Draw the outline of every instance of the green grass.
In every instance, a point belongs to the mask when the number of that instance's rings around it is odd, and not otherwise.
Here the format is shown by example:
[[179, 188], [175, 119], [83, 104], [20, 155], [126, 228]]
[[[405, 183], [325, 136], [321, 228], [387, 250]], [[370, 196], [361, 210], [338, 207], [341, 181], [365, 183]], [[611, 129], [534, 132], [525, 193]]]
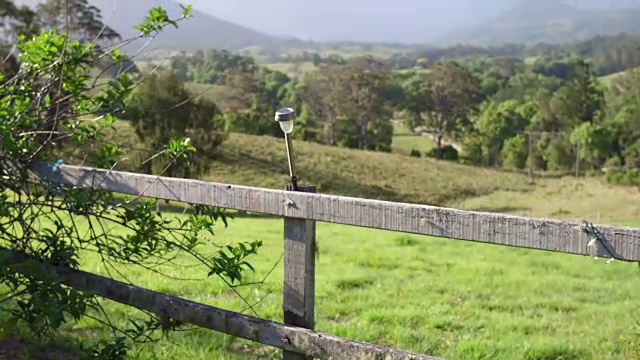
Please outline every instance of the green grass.
[[627, 74], [631, 71], [636, 70], [634, 69], [629, 69], [627, 70], [626, 70], [614, 73], [604, 76], [599, 77], [599, 80], [605, 85], [609, 87], [612, 85], [614, 80], [623, 76]]
[[291, 77], [295, 77], [307, 73], [313, 72], [319, 70], [310, 60], [305, 62], [297, 63], [273, 63], [265, 64], [266, 67], [272, 70], [281, 72]]
[[622, 76], [628, 72], [626, 71], [623, 71], [619, 72], [600, 77], [599, 78], [599, 79], [604, 85], [609, 86], [610, 86], [613, 81], [614, 80], [619, 77]]
[[[377, 44], [373, 44], [369, 46], [357, 46], [338, 45], [316, 46], [313, 48], [305, 48], [289, 47], [281, 49], [281, 54], [294, 56], [301, 55], [305, 52], [316, 52], [321, 56], [326, 58], [330, 56], [335, 55], [348, 59], [358, 56], [365, 56], [369, 55], [377, 58], [386, 59], [395, 54], [400, 53], [404, 54], [420, 49], [403, 46], [399, 47]], [[261, 63], [266, 63], [269, 61], [268, 56], [264, 56], [262, 47], [257, 46], [240, 49], [240, 53], [245, 56], [251, 56]]]
[[[465, 166], [422, 158], [412, 158], [404, 155], [344, 149], [299, 141], [294, 141], [294, 148], [296, 165], [300, 181], [315, 184], [320, 192], [369, 198], [430, 204], [445, 204], [470, 197], [485, 195], [501, 189], [528, 191], [534, 190], [524, 175]], [[288, 180], [288, 170], [284, 140], [265, 136], [255, 136], [232, 133], [219, 149], [219, 153], [212, 163], [212, 169], [204, 179], [220, 182], [281, 189]], [[127, 147], [137, 147], [139, 142], [127, 122], [121, 121], [116, 127], [120, 143]]]
[[194, 97], [199, 98], [213, 102], [223, 111], [228, 110], [225, 104], [229, 103], [228, 99], [232, 92], [227, 86], [214, 84], [205, 84], [192, 82], [188, 82], [184, 84], [188, 90], [192, 93]]
[[[316, 228], [320, 251], [316, 274], [316, 318], [318, 330], [357, 340], [377, 343], [450, 359], [629, 359], [638, 342], [634, 335], [636, 322], [640, 317], [635, 300], [640, 283], [636, 265], [616, 262], [607, 265], [600, 259], [418, 236], [322, 223]], [[254, 308], [260, 317], [281, 322], [282, 265], [279, 261], [282, 251], [282, 223], [279, 219], [243, 217], [232, 221], [229, 228], [217, 230], [218, 242], [262, 239], [266, 247], [251, 260], [257, 272], [245, 281], [251, 282], [266, 279], [262, 285], [239, 288], [242, 297], [258, 303]], [[159, 344], [136, 345], [134, 359], [215, 359], [277, 358], [276, 350], [208, 331], [177, 332]], [[532, 213], [546, 213], [549, 208], [564, 207], [564, 217], [596, 211], [604, 211], [638, 201], [639, 196], [627, 190], [603, 188], [599, 193], [590, 181], [582, 182], [584, 188], [575, 189], [568, 180], [557, 180], [553, 191], [530, 194], [504, 191], [493, 200], [490, 195], [477, 201], [487, 207], [509, 197], [511, 203], [529, 202]], [[227, 309], [241, 311], [246, 308], [245, 302], [214, 278], [202, 280], [174, 280], [140, 269], [122, 266], [118, 269], [138, 285]], [[84, 319], [77, 325], [65, 327], [62, 334], [73, 339], [95, 340], [108, 334], [93, 321]], [[105, 302], [113, 321], [120, 325], [141, 315], [137, 311], [115, 303]], [[160, 268], [173, 277], [191, 279], [204, 275], [204, 268]], [[106, 275], [107, 271], [95, 256], [84, 257], [82, 268], [88, 271]], [[638, 207], [628, 207], [624, 216], [638, 216]], [[581, 201], [575, 201], [579, 189]], [[268, 275], [275, 263], [275, 271]], [[544, 200], [535, 200], [546, 194]]]
[[394, 70], [395, 72], [400, 73], [410, 73], [427, 74], [431, 72], [433, 70], [431, 69], [415, 68], [411, 68], [409, 69], [404, 69]]
[[435, 143], [430, 139], [421, 135], [411, 131], [405, 126], [401, 124], [394, 124], [394, 135], [392, 145], [393, 152], [404, 155], [409, 155], [413, 149], [419, 150], [423, 157], [429, 151], [435, 147]]
[[[406, 156], [365, 151], [343, 149], [299, 141], [295, 143], [296, 167], [300, 181], [316, 184], [320, 192], [369, 198], [430, 204], [444, 204], [469, 197], [489, 194], [499, 189], [508, 189], [522, 191], [533, 190], [523, 175], [511, 173], [497, 173], [489, 170], [439, 162], [428, 159], [411, 158]], [[239, 134], [231, 134], [229, 140], [221, 146], [219, 158], [213, 165], [213, 170], [207, 179], [222, 182], [274, 188], [281, 188], [288, 180], [288, 170], [284, 142], [270, 137], [256, 137]], [[478, 178], [491, 178], [491, 181], [477, 181]]]

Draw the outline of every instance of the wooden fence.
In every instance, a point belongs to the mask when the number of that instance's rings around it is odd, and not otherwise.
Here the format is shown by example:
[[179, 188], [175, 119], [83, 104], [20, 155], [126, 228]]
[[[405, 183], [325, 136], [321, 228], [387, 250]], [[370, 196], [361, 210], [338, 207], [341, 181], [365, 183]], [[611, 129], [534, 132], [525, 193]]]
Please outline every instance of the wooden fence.
[[[421, 355], [387, 347], [353, 341], [314, 331], [315, 222], [319, 221], [494, 244], [582, 255], [606, 257], [626, 261], [640, 261], [640, 228], [599, 225], [583, 222], [564, 221], [444, 208], [440, 207], [317, 194], [313, 186], [301, 186], [298, 191], [278, 190], [155, 176], [65, 165], [55, 168], [40, 164], [34, 170], [36, 176], [63, 184], [195, 204], [212, 205], [244, 211], [268, 214], [284, 217], [284, 295], [283, 302], [284, 324], [278, 323], [192, 302], [184, 299], [144, 289], [86, 272], [57, 268], [65, 283], [80, 290], [90, 290], [103, 297], [195, 325], [283, 349], [283, 358], [288, 360], [317, 358], [330, 359], [437, 359], [426, 355]], [[15, 254], [16, 262], [22, 258]]]

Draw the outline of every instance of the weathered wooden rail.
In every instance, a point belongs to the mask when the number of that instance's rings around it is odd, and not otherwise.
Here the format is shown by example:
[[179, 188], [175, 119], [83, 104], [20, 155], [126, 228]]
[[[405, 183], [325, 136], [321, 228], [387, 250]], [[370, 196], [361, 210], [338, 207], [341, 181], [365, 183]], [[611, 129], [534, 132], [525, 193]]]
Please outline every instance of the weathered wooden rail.
[[65, 165], [55, 168], [44, 164], [34, 167], [34, 173], [39, 177], [63, 184], [195, 204], [211, 205], [284, 217], [284, 290], [283, 308], [285, 325], [235, 313], [129, 285], [93, 274], [62, 269], [63, 279], [68, 285], [83, 290], [91, 290], [104, 297], [139, 308], [167, 315], [181, 321], [283, 349], [283, 358], [287, 360], [316, 358], [330, 359], [432, 359], [436, 358], [381, 346], [356, 342], [312, 331], [314, 327], [315, 221], [320, 221], [494, 244], [575, 254], [605, 257], [626, 261], [640, 261], [640, 228], [592, 224], [587, 222], [564, 221], [452, 209], [432, 206], [390, 202], [320, 194], [315, 194], [314, 186], [303, 186], [297, 191], [267, 189], [184, 179], [172, 178]]

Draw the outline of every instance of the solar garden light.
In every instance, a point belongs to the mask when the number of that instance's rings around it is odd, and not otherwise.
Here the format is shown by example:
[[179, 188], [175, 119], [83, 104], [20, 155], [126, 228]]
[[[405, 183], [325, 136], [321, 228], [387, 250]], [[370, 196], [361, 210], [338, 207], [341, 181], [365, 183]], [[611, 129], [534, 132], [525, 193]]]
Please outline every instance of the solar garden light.
[[288, 160], [289, 170], [292, 186], [294, 191], [297, 191], [297, 180], [295, 172], [294, 162], [293, 157], [293, 152], [292, 139], [291, 135], [293, 131], [296, 114], [294, 109], [290, 108], [283, 108], [276, 111], [275, 115], [275, 119], [278, 123], [285, 136], [287, 156]]

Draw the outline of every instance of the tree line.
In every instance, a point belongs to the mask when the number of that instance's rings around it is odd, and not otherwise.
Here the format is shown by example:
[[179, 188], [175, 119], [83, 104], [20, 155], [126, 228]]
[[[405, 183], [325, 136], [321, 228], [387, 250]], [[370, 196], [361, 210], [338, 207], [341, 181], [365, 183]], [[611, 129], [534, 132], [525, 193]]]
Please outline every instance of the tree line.
[[[278, 107], [289, 106], [295, 108], [299, 116], [294, 135], [297, 139], [335, 146], [378, 151], [391, 151], [394, 131], [393, 119], [401, 121], [410, 129], [423, 129], [431, 134], [436, 143], [436, 150], [426, 155], [482, 166], [568, 171], [579, 161], [583, 170], [596, 170], [605, 167], [635, 168], [640, 160], [635, 132], [638, 71], [631, 71], [616, 78], [608, 88], [596, 77], [604, 72], [634, 68], [638, 56], [637, 37], [622, 35], [617, 37], [599, 37], [572, 45], [540, 45], [530, 48], [508, 44], [500, 48], [454, 47], [449, 49], [454, 58], [432, 61], [423, 53], [427, 66], [419, 71], [397, 71], [393, 58], [384, 61], [371, 56], [360, 56], [347, 59], [332, 57], [317, 59], [317, 70], [292, 77], [258, 64], [253, 58], [215, 49], [173, 55], [166, 66], [156, 69], [145, 82], [134, 91], [120, 117], [132, 123], [141, 145], [151, 149], [180, 134], [189, 134], [195, 141], [203, 144], [198, 157], [187, 169], [175, 169], [175, 176], [193, 176], [204, 171], [228, 132], [240, 132], [257, 135], [283, 136], [271, 116]], [[55, 1], [51, 0], [33, 12], [25, 8], [14, 8], [10, 20], [2, 23], [14, 33], [28, 34], [40, 24], [50, 27], [57, 25]], [[77, 0], [76, 37], [95, 37], [103, 26], [98, 11]], [[188, 87], [191, 82], [224, 88], [214, 101], [203, 96], [196, 97]], [[149, 161], [144, 171], [152, 172], [165, 167], [162, 162]], [[459, 143], [462, 153], [443, 145], [446, 141]], [[115, 32], [107, 31], [104, 42], [119, 38]], [[601, 70], [608, 60], [609, 70]], [[525, 59], [522, 54], [539, 56]]]
[[441, 160], [446, 155], [442, 145], [445, 139], [460, 143], [464, 149], [461, 160], [475, 165], [520, 168], [530, 167], [543, 170], [572, 170], [578, 156], [584, 169], [596, 169], [605, 166], [635, 167], [637, 160], [630, 149], [634, 148], [636, 139], [620, 132], [629, 129], [634, 118], [627, 115], [639, 90], [633, 84], [638, 75], [636, 71], [630, 71], [614, 80], [610, 89], [601, 82], [592, 61], [573, 54], [553, 61], [531, 61], [515, 58], [476, 56], [438, 62], [426, 71], [395, 72], [389, 64], [369, 56], [362, 56], [339, 62], [327, 62], [319, 66], [317, 71], [291, 78], [279, 72], [266, 69], [248, 59], [221, 51], [212, 50], [172, 59], [173, 68], [192, 75], [182, 78], [186, 81], [198, 81], [199, 72], [209, 73], [205, 77], [216, 78], [229, 69], [220, 83], [243, 95], [244, 103], [235, 99], [233, 111], [226, 115], [226, 123], [230, 129], [254, 134], [279, 136], [279, 132], [268, 115], [279, 106], [292, 106], [298, 110], [299, 124], [294, 135], [299, 139], [331, 145], [370, 150], [391, 151], [393, 132], [392, 119], [402, 120], [410, 129], [423, 128], [434, 136], [438, 146], [433, 155]]
[[[590, 39], [570, 44], [550, 44], [542, 43], [532, 46], [527, 46], [523, 44], [506, 44], [499, 46], [484, 47], [469, 45], [458, 45], [445, 48], [433, 47], [401, 53], [394, 54], [387, 60], [394, 69], [410, 69], [416, 67], [428, 67], [433, 66], [440, 61], [474, 57], [506, 58], [511, 59], [533, 59], [540, 64], [562, 61], [568, 57], [577, 56], [589, 61], [595, 74], [603, 76], [640, 66], [640, 36], [627, 34], [598, 36]], [[428, 60], [425, 65], [424, 60]]]

